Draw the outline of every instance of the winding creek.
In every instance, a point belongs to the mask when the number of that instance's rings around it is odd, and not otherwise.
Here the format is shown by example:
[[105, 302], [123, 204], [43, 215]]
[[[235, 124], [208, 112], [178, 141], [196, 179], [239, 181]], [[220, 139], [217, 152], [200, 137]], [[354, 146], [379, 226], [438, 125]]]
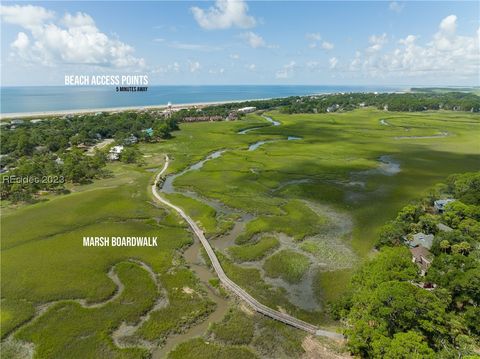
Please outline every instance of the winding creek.
[[[167, 338], [165, 345], [153, 352], [153, 358], [161, 358], [167, 355], [169, 351], [179, 343], [189, 339], [195, 336], [202, 335], [207, 329], [209, 323], [221, 320], [227, 311], [229, 305], [227, 300], [216, 293], [209, 284], [208, 280], [215, 277], [213, 273], [206, 267], [204, 262], [200, 255], [201, 243], [195, 238], [194, 244], [187, 249], [183, 255], [186, 262], [192, 270], [196, 273], [200, 280], [208, 289], [210, 298], [217, 303], [216, 310], [210, 314], [208, 318], [201, 323], [190, 328], [184, 333], [171, 336]], [[224, 214], [229, 214], [236, 213], [240, 218], [229, 232], [212, 241], [211, 244], [216, 250], [224, 251], [235, 244], [235, 240], [244, 229], [247, 222], [254, 218], [251, 214], [239, 212], [227, 207], [223, 203], [202, 197], [192, 191], [179, 191], [175, 189], [174, 182], [177, 178], [191, 171], [200, 170], [206, 162], [216, 159], [222, 156], [229, 149], [221, 149], [211, 153], [201, 160], [191, 165], [182, 171], [166, 176], [159, 192], [168, 194], [177, 193], [195, 199], [212, 207], [219, 213]], [[293, 136], [286, 137], [288, 138], [258, 141], [249, 145], [248, 151], [255, 151], [261, 146], [268, 143], [283, 141], [301, 140], [301, 137]], [[301, 302], [305, 308], [305, 301], [301, 300], [302, 296], [300, 291], [307, 290], [308, 283], [310, 285], [308, 290], [311, 291], [311, 275], [309, 274], [304, 282], [295, 289], [296, 294], [294, 302]], [[264, 128], [266, 126], [258, 126], [237, 132], [237, 134], [243, 135], [258, 129]], [[267, 116], [261, 116], [273, 126], [279, 126], [282, 124]], [[284, 286], [277, 280], [272, 279], [268, 281], [270, 284]], [[310, 294], [307, 306], [310, 309], [314, 309]]]
[[[162, 347], [156, 348], [154, 344], [146, 342], [136, 344], [153, 350], [152, 358], [157, 359], [164, 358], [177, 344], [197, 336], [203, 335], [208, 328], [210, 323], [220, 321], [229, 310], [229, 301], [210, 286], [209, 280], [217, 276], [207, 268], [200, 254], [202, 246], [196, 237], [194, 242], [183, 254], [186, 263], [196, 274], [207, 290], [208, 297], [216, 303], [216, 308], [205, 320], [187, 329], [184, 333], [169, 335]], [[221, 149], [211, 153], [202, 160], [197, 162], [180, 172], [166, 176], [160, 191], [167, 194], [178, 193], [197, 200], [214, 208], [219, 214], [236, 214], [240, 217], [229, 232], [212, 241], [212, 245], [218, 250], [223, 251], [235, 244], [235, 240], [245, 227], [246, 223], [254, 218], [252, 214], [236, 211], [217, 201], [203, 197], [192, 191], [177, 191], [174, 186], [175, 179], [191, 171], [200, 170], [206, 162], [220, 157], [229, 149]], [[124, 348], [130, 346], [124, 343], [123, 339], [132, 335], [142, 323], [148, 320], [152, 311], [159, 309], [168, 305], [167, 295], [160, 286], [155, 274], [147, 265], [139, 261], [130, 260], [148, 271], [154, 280], [161, 295], [155, 304], [140, 320], [135, 326], [129, 326], [124, 323], [112, 333], [112, 338], [117, 347]], [[114, 271], [115, 264], [110, 270], [108, 275], [118, 288], [114, 295], [101, 303], [88, 304], [82, 299], [74, 300], [84, 308], [99, 308], [118, 298], [123, 291], [123, 285]], [[285, 138], [258, 141], [249, 145], [248, 151], [254, 151], [263, 145], [272, 142], [301, 140], [301, 137], [289, 136]], [[37, 319], [53, 305], [60, 301], [56, 301], [41, 306], [34, 317], [22, 327]], [[28, 353], [27, 357], [32, 357], [34, 352], [33, 343], [16, 343], [21, 345]], [[338, 338], [342, 336], [336, 333], [318, 330], [316, 335], [323, 335]], [[301, 291], [306, 290], [305, 284], [311, 282], [309, 277], [297, 290], [295, 297], [301, 298]], [[265, 127], [259, 126], [237, 132], [240, 136]], [[261, 116], [273, 126], [279, 126], [282, 124], [267, 116]], [[266, 282], [282, 287], [285, 283], [272, 279]], [[281, 186], [297, 183], [303, 183], [303, 180], [294, 180]], [[13, 340], [14, 331], [7, 340]], [[310, 299], [308, 307], [313, 305]]]

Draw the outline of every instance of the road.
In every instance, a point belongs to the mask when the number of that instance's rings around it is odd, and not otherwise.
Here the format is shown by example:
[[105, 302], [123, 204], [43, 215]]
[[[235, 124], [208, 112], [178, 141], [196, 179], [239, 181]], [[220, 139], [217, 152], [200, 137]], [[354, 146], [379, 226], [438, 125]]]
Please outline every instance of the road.
[[185, 213], [182, 209], [162, 197], [159, 193], [158, 188], [158, 184], [162, 176], [168, 168], [169, 164], [169, 158], [166, 154], [164, 167], [157, 175], [152, 186], [152, 193], [157, 200], [163, 204], [175, 210], [188, 224], [193, 232], [200, 241], [204, 248], [220, 281], [225, 288], [232, 292], [249, 305], [256, 311], [265, 315], [271, 318], [318, 336], [322, 336], [334, 339], [343, 339], [344, 337], [339, 333], [323, 330], [311, 324], [281, 312], [272, 309], [264, 305], [259, 302], [229, 278], [225, 273], [215, 253], [203, 232], [192, 218]]

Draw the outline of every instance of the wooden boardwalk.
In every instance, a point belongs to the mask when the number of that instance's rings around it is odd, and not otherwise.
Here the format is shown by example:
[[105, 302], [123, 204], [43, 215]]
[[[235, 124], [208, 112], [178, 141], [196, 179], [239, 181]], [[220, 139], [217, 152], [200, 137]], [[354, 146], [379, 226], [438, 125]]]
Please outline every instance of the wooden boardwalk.
[[276, 320], [318, 336], [322, 336], [334, 339], [343, 339], [344, 337], [339, 333], [323, 330], [311, 324], [281, 312], [272, 309], [260, 303], [243, 289], [231, 280], [225, 273], [215, 253], [203, 232], [192, 218], [185, 213], [181, 208], [173, 204], [161, 196], [158, 191], [158, 184], [161, 177], [166, 171], [169, 165], [169, 157], [165, 155], [165, 164], [161, 171], [158, 173], [152, 186], [152, 192], [155, 198], [160, 202], [176, 211], [188, 224], [203, 246], [219, 279], [224, 287], [245, 302], [256, 311]]

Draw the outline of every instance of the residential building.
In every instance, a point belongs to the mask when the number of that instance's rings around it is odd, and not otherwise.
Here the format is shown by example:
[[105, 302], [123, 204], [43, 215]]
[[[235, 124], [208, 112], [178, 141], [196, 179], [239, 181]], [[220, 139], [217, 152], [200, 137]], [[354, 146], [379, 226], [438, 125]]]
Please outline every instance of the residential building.
[[454, 230], [450, 227], [442, 223], [438, 223], [437, 226], [438, 230], [441, 231], [446, 232], [450, 232]]
[[[127, 145], [129, 145], [137, 143], [138, 141], [137, 137], [134, 135], [132, 134], [124, 140], [124, 144]], [[153, 130], [152, 131], [153, 133]]]
[[446, 205], [455, 201], [455, 199], [449, 198], [447, 199], [441, 199], [434, 201], [434, 206], [435, 210], [439, 213], [443, 213]]
[[419, 268], [421, 272], [421, 274], [423, 277], [426, 273], [431, 264], [433, 259], [433, 255], [432, 254], [427, 248], [420, 245], [414, 248], [410, 248], [410, 251], [412, 255], [412, 262], [414, 262]]
[[256, 107], [242, 107], [244, 108], [240, 108], [236, 111], [239, 113], [244, 114], [254, 112], [256, 109]]
[[107, 157], [110, 160], [118, 160], [120, 157], [120, 155], [124, 148], [124, 146], [120, 145], [118, 145], [111, 148]]
[[430, 234], [425, 234], [421, 232], [413, 235], [411, 240], [409, 242], [408, 240], [408, 245], [412, 248], [420, 246], [422, 246], [428, 249], [430, 249], [432, 245], [434, 237], [434, 235]]

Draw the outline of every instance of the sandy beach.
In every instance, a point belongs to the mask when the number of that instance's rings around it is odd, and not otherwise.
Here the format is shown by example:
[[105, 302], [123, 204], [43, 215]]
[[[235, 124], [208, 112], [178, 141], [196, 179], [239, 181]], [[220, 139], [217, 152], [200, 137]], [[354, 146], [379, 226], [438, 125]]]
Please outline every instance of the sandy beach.
[[[0, 114], [0, 120], [7, 120], [25, 118], [38, 118], [54, 116], [72, 115], [83, 114], [88, 114], [100, 112], [108, 112], [106, 113], [129, 111], [156, 110], [165, 110], [170, 106], [166, 105], [133, 106], [126, 107], [106, 108], [82, 109], [63, 110], [55, 111], [24, 112], [18, 113], [4, 113]], [[213, 105], [219, 105], [229, 103], [237, 103], [251, 101], [269, 100], [271, 98], [261, 98], [263, 99], [239, 100], [217, 101], [210, 102], [190, 103], [170, 105], [173, 110], [187, 109], [193, 107], [200, 108]]]

